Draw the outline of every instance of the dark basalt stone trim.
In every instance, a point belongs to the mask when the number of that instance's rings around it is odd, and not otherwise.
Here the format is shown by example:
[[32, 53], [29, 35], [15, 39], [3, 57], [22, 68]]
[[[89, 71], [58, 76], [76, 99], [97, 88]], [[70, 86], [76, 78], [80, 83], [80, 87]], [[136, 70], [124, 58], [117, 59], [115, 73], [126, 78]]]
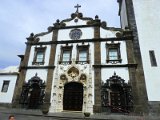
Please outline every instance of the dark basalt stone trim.
[[81, 25], [71, 26], [57, 27], [52, 27], [53, 30], [65, 29], [78, 28], [92, 27], [98, 26], [99, 28], [100, 24], [94, 24], [92, 25]]
[[12, 73], [0, 73], [0, 75], [18, 75], [19, 73], [14, 72]]
[[25, 44], [36, 45], [43, 45], [58, 44], [64, 44], [73, 43], [77, 43], [92, 42], [99, 42], [114, 41], [121, 41], [132, 40], [133, 36], [127, 36], [127, 37], [113, 38], [102, 38], [92, 39], [88, 39], [74, 40], [68, 40], [54, 41], [44, 42], [32, 43], [28, 42]]
[[54, 69], [56, 67], [54, 66], [22, 66], [21, 69]]
[[124, 64], [116, 65], [118, 64], [115, 64], [111, 65], [93, 65], [94, 68], [106, 68], [119, 67], [132, 67], [136, 68], [137, 66], [137, 64]]
[[118, 15], [120, 15], [122, 4], [122, 0], [117, 0], [117, 1], [119, 4], [119, 8]]

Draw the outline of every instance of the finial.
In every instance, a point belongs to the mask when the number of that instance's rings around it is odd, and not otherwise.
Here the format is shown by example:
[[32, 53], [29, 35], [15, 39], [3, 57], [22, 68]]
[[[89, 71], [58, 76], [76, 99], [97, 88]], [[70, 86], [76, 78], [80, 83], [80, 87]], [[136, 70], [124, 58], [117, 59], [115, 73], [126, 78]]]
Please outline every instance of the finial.
[[30, 36], [33, 37], [34, 35], [34, 33], [31, 33]]
[[98, 19], [100, 17], [97, 15], [96, 14], [95, 19]]
[[29, 37], [27, 38], [26, 38], [29, 42], [34, 41], [34, 33], [31, 33]]
[[58, 23], [61, 21], [58, 19], [55, 21]]
[[77, 5], [73, 7], [77, 8], [76, 13], [79, 13], [79, 8], [82, 6], [78, 4]]
[[116, 76], [116, 72], [114, 70], [114, 76]]

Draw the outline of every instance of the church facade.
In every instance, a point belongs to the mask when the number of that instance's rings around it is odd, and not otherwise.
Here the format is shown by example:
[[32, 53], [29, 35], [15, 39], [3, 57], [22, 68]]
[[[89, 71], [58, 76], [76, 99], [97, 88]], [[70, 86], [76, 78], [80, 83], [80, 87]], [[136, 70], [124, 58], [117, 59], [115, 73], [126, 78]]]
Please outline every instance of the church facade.
[[[24, 55], [19, 55], [21, 62], [20, 64], [16, 82], [14, 81], [15, 86], [13, 96], [11, 101], [7, 103], [12, 103], [12, 107], [15, 107], [31, 109], [47, 109], [50, 113], [66, 111], [77, 111], [94, 113], [95, 112], [114, 112], [123, 113], [127, 112], [145, 113], [149, 113], [148, 94], [150, 101], [160, 101], [157, 96], [152, 97], [150, 92], [152, 88], [148, 85], [148, 80], [152, 75], [147, 72], [149, 61], [146, 65], [142, 57], [143, 55], [141, 50], [145, 49], [146, 46], [141, 45], [143, 41], [138, 35], [140, 35], [137, 30], [136, 21], [134, 14], [134, 12], [132, 0], [118, 0], [120, 6], [119, 13], [121, 20], [121, 28], [108, 27], [106, 22], [100, 20], [97, 14], [95, 18], [85, 17], [83, 15], [79, 10], [79, 5], [75, 6], [77, 10], [75, 13], [72, 13], [70, 18], [62, 20], [63, 21], [57, 20], [52, 26], [48, 27], [48, 31], [36, 34], [31, 33], [26, 42], [26, 50]], [[155, 64], [155, 55], [151, 52], [149, 52], [151, 57], [151, 63]], [[152, 84], [151, 87], [155, 87]], [[4, 103], [3, 99], [1, 103]]]
[[13, 99], [13, 105], [32, 109], [41, 107], [42, 106], [48, 106], [49, 112], [75, 111], [90, 112], [101, 112], [103, 106], [113, 112], [119, 112], [119, 109], [123, 111], [130, 111], [133, 107], [132, 96], [129, 73], [130, 68], [136, 69], [136, 63], [128, 63], [126, 47], [126, 40], [130, 41], [132, 38], [131, 30], [124, 30], [120, 28], [108, 27], [106, 26], [106, 22], [102, 22], [97, 15], [93, 18], [83, 17], [83, 13], [80, 13], [77, 5], [77, 11], [71, 15], [71, 18], [60, 21], [58, 19], [53, 26], [48, 27], [48, 31], [37, 34], [31, 34], [27, 39], [27, 45], [25, 54], [21, 56], [22, 60], [20, 67], [20, 70], [18, 83], [15, 89], [15, 93]]

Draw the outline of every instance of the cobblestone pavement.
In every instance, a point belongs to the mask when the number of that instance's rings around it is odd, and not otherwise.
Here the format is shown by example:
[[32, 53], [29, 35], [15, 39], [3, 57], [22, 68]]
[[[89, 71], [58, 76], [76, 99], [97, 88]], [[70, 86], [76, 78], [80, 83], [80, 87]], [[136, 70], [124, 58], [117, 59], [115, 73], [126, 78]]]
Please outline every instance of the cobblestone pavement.
[[16, 120], [160, 120], [160, 116], [140, 116], [130, 115], [106, 114], [102, 113], [94, 114], [87, 118], [84, 118], [84, 117], [83, 113], [79, 112], [66, 112], [54, 113], [50, 113], [46, 115], [43, 115], [41, 111], [35, 110], [16, 109], [1, 108], [0, 106], [0, 120], [8, 120], [8, 116], [11, 114], [15, 115]]

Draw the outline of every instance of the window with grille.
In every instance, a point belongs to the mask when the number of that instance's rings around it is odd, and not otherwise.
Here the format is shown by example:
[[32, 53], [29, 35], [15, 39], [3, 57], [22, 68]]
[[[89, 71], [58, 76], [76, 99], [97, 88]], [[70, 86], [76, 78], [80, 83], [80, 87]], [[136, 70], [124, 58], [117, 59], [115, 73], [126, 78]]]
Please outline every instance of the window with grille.
[[72, 52], [72, 47], [74, 46], [62, 46], [61, 49], [60, 62], [59, 60], [60, 65], [61, 63], [66, 64], [71, 64]]
[[77, 44], [77, 58], [76, 62], [79, 63], [89, 63], [89, 45], [85, 45], [79, 46]]
[[114, 63], [112, 64], [117, 63], [121, 63], [122, 59], [121, 58], [120, 47], [120, 43], [109, 43], [111, 44], [106, 43], [106, 62], [109, 63]]
[[32, 64], [36, 65], [37, 64], [43, 65], [44, 63], [45, 57], [45, 53], [46, 47], [38, 47], [40, 48], [35, 48], [35, 52], [33, 62]]
[[71, 50], [63, 50], [63, 54], [62, 61], [70, 61], [71, 59]]
[[109, 49], [109, 60], [118, 60], [118, 49], [116, 48], [113, 48]]
[[11, 81], [5, 81], [7, 80], [3, 81], [3, 84], [1, 92], [7, 92], [8, 91], [9, 83]]

